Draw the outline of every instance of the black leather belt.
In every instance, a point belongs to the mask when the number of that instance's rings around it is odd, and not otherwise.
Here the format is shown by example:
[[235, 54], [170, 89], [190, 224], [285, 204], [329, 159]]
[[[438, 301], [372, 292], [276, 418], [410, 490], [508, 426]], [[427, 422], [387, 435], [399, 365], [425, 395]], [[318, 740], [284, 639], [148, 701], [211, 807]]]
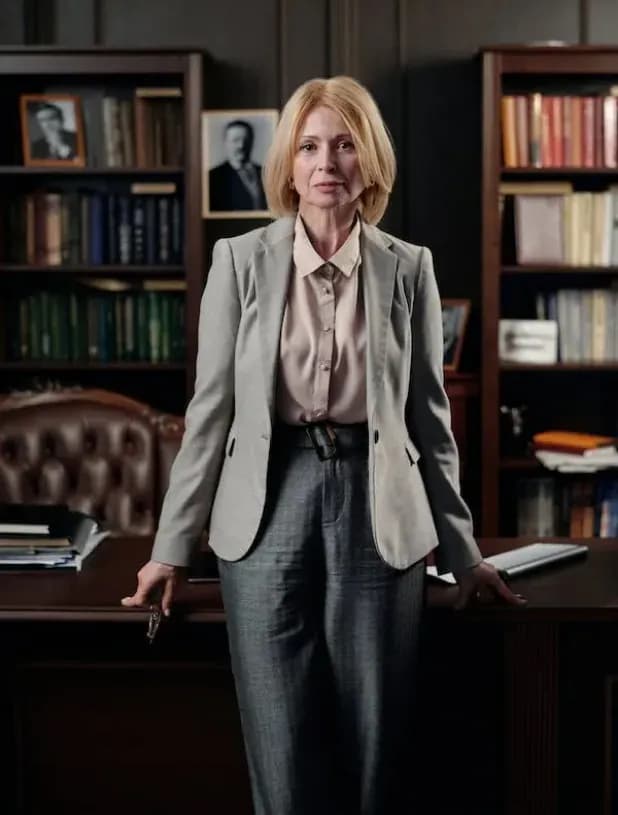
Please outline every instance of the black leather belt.
[[337, 458], [341, 451], [366, 448], [368, 444], [368, 423], [346, 424], [340, 424], [324, 421], [325, 422], [308, 423], [301, 425], [293, 425], [278, 423], [275, 427], [274, 439], [290, 446], [305, 448], [313, 448], [321, 461]]

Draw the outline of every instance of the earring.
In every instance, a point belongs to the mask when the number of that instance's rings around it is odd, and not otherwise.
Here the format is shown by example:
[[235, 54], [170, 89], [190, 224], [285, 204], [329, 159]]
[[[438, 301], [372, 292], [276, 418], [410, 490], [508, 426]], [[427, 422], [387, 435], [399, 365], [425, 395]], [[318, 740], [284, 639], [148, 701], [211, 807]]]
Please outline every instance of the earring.
[[293, 190], [294, 189], [295, 189], [293, 180], [294, 179], [290, 178], [288, 180], [289, 189]]

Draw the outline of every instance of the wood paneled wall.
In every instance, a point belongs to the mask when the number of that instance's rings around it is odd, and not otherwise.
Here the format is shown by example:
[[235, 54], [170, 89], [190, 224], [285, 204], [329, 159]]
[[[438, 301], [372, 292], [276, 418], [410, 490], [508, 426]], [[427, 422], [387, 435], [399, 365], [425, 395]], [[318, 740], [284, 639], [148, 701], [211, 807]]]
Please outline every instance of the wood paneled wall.
[[[207, 54], [205, 84], [207, 108], [280, 107], [292, 90], [308, 77], [346, 72], [358, 77], [374, 93], [393, 136], [399, 160], [399, 179], [382, 226], [405, 239], [432, 247], [442, 295], [472, 298], [473, 312], [463, 367], [478, 369], [478, 315], [480, 295], [480, 178], [481, 156], [479, 48], [486, 44], [546, 40], [577, 42], [616, 42], [618, 38], [618, 6], [614, 0], [399, 0], [193, 0], [37, 0], [0, 0], [0, 44], [39, 43], [70, 47], [106, 46], [195, 47]], [[236, 234], [257, 224], [249, 221], [208, 222], [207, 245], [223, 234]]]

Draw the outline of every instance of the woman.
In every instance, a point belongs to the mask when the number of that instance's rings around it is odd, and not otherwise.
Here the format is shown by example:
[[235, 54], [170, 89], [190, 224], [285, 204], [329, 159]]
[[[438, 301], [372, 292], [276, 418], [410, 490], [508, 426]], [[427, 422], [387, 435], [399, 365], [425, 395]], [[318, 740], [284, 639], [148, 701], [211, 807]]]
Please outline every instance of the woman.
[[435, 546], [439, 569], [454, 571], [459, 584], [459, 606], [482, 594], [519, 602], [491, 566], [483, 562], [473, 538], [470, 515], [458, 488], [458, 461], [443, 384], [441, 307], [429, 250], [389, 237], [374, 226], [384, 213], [395, 177], [395, 158], [388, 134], [371, 94], [350, 77], [310, 80], [296, 91], [285, 106], [265, 168], [265, 190], [272, 210], [283, 217], [268, 226], [217, 244], [201, 308], [195, 395], [187, 408], [185, 437], [173, 467], [150, 562], [139, 571], [137, 592], [124, 605], [143, 605], [160, 586], [164, 613], [169, 614], [179, 569], [185, 566], [208, 520], [209, 542], [218, 557], [231, 654], [256, 814], [388, 813], [405, 776], [396, 763], [405, 756], [406, 717], [414, 687], [416, 646], [423, 594], [424, 558]]

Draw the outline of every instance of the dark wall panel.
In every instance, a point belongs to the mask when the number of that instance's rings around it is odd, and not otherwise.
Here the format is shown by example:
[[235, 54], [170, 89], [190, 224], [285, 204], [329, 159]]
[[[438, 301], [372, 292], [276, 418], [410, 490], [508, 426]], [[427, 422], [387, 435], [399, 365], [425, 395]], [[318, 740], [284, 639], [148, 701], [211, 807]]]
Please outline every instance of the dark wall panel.
[[369, 88], [374, 95], [395, 143], [398, 165], [398, 179], [382, 225], [386, 230], [400, 234], [403, 222], [403, 203], [405, 183], [406, 147], [403, 121], [402, 104], [403, 100], [401, 63], [402, 49], [400, 22], [400, 3], [395, 0], [385, 0], [378, 9], [375, 0], [357, 0], [356, 6], [354, 62], [350, 67], [350, 71]]
[[258, 3], [239, 0], [179, 0], [155, 2], [151, 0], [101, 0], [101, 44], [110, 46], [195, 47], [206, 52], [211, 61], [205, 87], [208, 108], [270, 107], [279, 105], [279, 16], [277, 0], [262, 0]]
[[57, 45], [64, 47], [87, 47], [96, 44], [97, 33], [97, 17], [98, 5], [97, 0], [55, 0], [55, 41]]
[[545, 0], [541, 5], [535, 0], [477, 0], [463, 4], [457, 0], [408, 0], [405, 20], [407, 59], [405, 70], [407, 128], [406, 186], [409, 221], [404, 224], [404, 234], [411, 240], [429, 245], [434, 252], [439, 278], [449, 295], [478, 297], [480, 278], [481, 75], [477, 51], [484, 45], [545, 39], [559, 39], [577, 42], [579, 35], [579, 0]]
[[587, 0], [587, 41], [594, 44], [614, 44], [618, 43], [618, 2], [615, 0]]
[[21, 45], [25, 40], [25, 19], [24, 4], [23, 0], [5, 0], [0, 5], [0, 44], [5, 45]]
[[329, 75], [328, 0], [314, 0], [310, 3], [300, 3], [295, 0], [281, 0], [281, 97], [283, 101], [303, 82], [311, 78]]

